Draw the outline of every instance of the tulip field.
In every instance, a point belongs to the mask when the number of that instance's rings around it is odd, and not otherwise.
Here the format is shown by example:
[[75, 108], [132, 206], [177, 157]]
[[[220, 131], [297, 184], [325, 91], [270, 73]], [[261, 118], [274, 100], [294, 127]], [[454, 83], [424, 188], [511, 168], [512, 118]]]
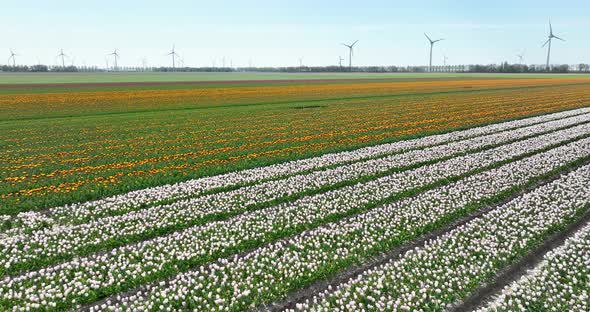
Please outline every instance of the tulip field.
[[578, 78], [465, 79], [254, 83], [148, 86], [51, 86], [35, 89], [21, 85], [0, 89], [0, 311], [590, 311], [590, 79]]

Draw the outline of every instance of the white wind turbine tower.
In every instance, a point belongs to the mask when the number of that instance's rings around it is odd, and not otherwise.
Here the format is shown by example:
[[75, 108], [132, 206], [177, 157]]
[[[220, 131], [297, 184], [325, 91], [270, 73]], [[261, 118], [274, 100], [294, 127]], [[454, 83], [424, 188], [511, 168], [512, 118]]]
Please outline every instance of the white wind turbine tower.
[[543, 47], [548, 44], [547, 57], [546, 65], [546, 69], [549, 70], [550, 63], [550, 59], [551, 47], [552, 39], [555, 38], [562, 41], [566, 41], [565, 40], [559, 37], [554, 35], [552, 29], [551, 21], [549, 19], [549, 23], [550, 31], [548, 36], [548, 40], [541, 46]]
[[10, 50], [10, 57], [8, 58], [8, 62], [9, 64], [11, 59], [12, 59], [13, 67], [16, 67], [15, 63], [16, 65], [15, 57], [19, 55], [17, 54], [11, 49]]
[[63, 51], [63, 49], [60, 49], [60, 53], [55, 57], [61, 57], [62, 61], [62, 67], [65, 68], [65, 57], [67, 57], [67, 56]]
[[360, 40], [356, 40], [355, 42], [349, 45], [342, 43], [342, 45], [347, 46], [345, 47], [349, 48], [349, 71], [352, 72], [352, 63], [353, 49], [354, 45]]
[[519, 61], [519, 65], [522, 65], [524, 62], [524, 53], [525, 55], [524, 50], [523, 52], [516, 55]]
[[171, 55], [172, 59], [172, 67], [174, 71], [175, 68], [175, 63], [176, 57], [180, 57], [179, 56], [175, 51], [175, 45], [173, 45], [171, 52], [166, 55]]
[[433, 40], [425, 33], [424, 34], [428, 40], [430, 44], [430, 50], [429, 67], [429, 72], [432, 72], [432, 53], [434, 44], [437, 42], [444, 40], [445, 39], [441, 39]]
[[344, 59], [344, 57], [343, 59], [340, 55], [339, 58], [339, 66], [341, 71], [342, 69], [342, 62]]
[[114, 70], [117, 71], [118, 67], [118, 63], [117, 63], [119, 56], [118, 51], [117, 53], [117, 49], [115, 49], [113, 53], [108, 54], [108, 55], [112, 55], [114, 59]]

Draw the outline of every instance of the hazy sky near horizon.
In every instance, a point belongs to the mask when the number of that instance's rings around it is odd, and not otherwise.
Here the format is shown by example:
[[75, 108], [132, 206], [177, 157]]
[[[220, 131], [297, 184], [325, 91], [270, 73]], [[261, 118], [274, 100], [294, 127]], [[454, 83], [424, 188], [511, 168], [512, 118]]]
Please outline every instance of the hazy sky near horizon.
[[490, 1], [401, 1], [389, 0], [339, 1], [305, 0], [161, 1], [62, 0], [48, 1], [18, 0], [1, 0], [2, 17], [0, 21], [0, 64], [7, 63], [10, 48], [17, 52], [17, 64], [58, 64], [57, 54], [61, 47], [71, 57], [66, 63], [105, 66], [109, 54], [117, 47], [120, 54], [119, 66], [140, 66], [145, 57], [149, 66], [169, 66], [171, 61], [166, 54], [174, 43], [186, 66], [221, 66], [223, 56], [227, 65], [247, 66], [250, 60], [254, 66], [296, 66], [300, 57], [305, 65], [337, 65], [339, 55], [348, 60], [348, 51], [340, 43], [359, 39], [353, 59], [353, 65], [425, 65], [428, 60], [428, 42], [422, 33], [426, 32], [433, 38], [446, 38], [435, 46], [433, 63], [442, 64], [443, 55], [447, 55], [449, 64], [498, 63], [503, 61], [516, 62], [518, 53], [524, 51], [526, 64], [541, 64], [545, 63], [546, 49], [541, 47], [548, 35], [548, 19], [551, 18], [555, 34], [568, 41], [555, 41], [552, 50], [552, 63], [590, 63], [590, 1], [547, 1], [543, 0], [515, 1], [500, 0]]

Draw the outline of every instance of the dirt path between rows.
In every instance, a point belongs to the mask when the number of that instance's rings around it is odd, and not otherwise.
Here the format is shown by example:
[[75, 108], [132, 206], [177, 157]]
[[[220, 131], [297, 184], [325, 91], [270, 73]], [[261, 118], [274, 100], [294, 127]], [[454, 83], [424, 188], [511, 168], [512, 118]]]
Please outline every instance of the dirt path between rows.
[[[550, 183], [585, 165], [590, 164], [590, 160], [583, 161], [583, 163], [564, 170], [557, 174], [533, 184], [493, 205], [489, 205], [450, 224], [438, 230], [433, 231], [419, 238], [400, 247], [367, 260], [364, 264], [351, 267], [326, 280], [317, 281], [306, 287], [293, 292], [286, 297], [283, 301], [259, 307], [259, 311], [282, 311], [288, 309], [295, 309], [297, 303], [302, 303], [327, 290], [330, 285], [333, 289], [349, 280], [353, 279], [366, 271], [400, 258], [409, 250], [424, 247], [425, 243], [452, 231], [456, 228], [474, 220], [521, 195], [530, 192], [539, 187]], [[476, 306], [492, 293], [501, 288], [507, 283], [516, 278], [529, 267], [539, 262], [546, 251], [560, 244], [564, 239], [590, 219], [590, 210], [581, 218], [567, 229], [552, 236], [539, 248], [509, 267], [498, 276], [495, 283], [480, 287], [468, 298], [455, 307], [453, 312], [466, 311]]]
[[542, 245], [538, 247], [516, 262], [503, 270], [495, 277], [493, 282], [482, 285], [473, 292], [470, 296], [460, 303], [447, 310], [451, 312], [457, 312], [470, 311], [483, 305], [488, 302], [506, 286], [517, 280], [522, 276], [526, 274], [528, 270], [532, 269], [542, 262], [544, 255], [548, 252], [564, 244], [566, 240], [590, 222], [590, 210], [586, 210], [585, 213], [574, 222], [568, 225], [566, 229], [556, 233], [547, 238]]

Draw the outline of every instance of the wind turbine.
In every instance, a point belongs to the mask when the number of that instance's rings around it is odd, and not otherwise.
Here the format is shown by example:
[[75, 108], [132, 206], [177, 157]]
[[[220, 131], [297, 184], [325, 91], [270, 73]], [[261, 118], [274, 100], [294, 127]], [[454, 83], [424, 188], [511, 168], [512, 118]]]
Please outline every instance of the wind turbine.
[[566, 41], [565, 40], [559, 37], [554, 35], [552, 29], [551, 21], [549, 20], [550, 31], [548, 36], [548, 40], [541, 46], [543, 47], [548, 44], [547, 58], [546, 65], [546, 69], [549, 70], [550, 62], [550, 56], [552, 39], [554, 38], [558, 39], [562, 41]]
[[108, 54], [108, 55], [112, 55], [114, 59], [114, 70], [116, 71], [118, 66], [117, 63], [118, 57], [119, 59], [119, 55], [116, 48], [113, 53]]
[[171, 55], [172, 57], [172, 67], [174, 71], [175, 68], [175, 61], [176, 57], [180, 56], [175, 52], [175, 45], [173, 45], [171, 52], [166, 55]]
[[353, 49], [354, 45], [360, 40], [356, 40], [355, 42], [349, 45], [343, 43], [341, 44], [349, 48], [349, 71], [352, 72], [352, 63]]
[[342, 62], [344, 59], [344, 57], [343, 59], [340, 55], [339, 58], [339, 66], [341, 71], [342, 69]]
[[437, 42], [444, 40], [445, 39], [441, 39], [433, 40], [425, 33], [424, 34], [428, 40], [430, 44], [430, 50], [429, 67], [429, 72], [432, 72], [432, 53], [434, 44]]
[[524, 51], [521, 53], [516, 55], [519, 60], [519, 65], [522, 65], [524, 60]]
[[448, 59], [448, 58], [445, 54], [443, 57], [443, 63], [445, 67]]
[[16, 67], [15, 62], [15, 56], [18, 56], [18, 54], [14, 53], [14, 52], [11, 48], [10, 51], [10, 57], [8, 58], [8, 62], [9, 64], [11, 59], [12, 59], [13, 65], [13, 67]]
[[60, 49], [60, 53], [55, 57], [61, 57], [62, 61], [62, 67], [65, 68], [65, 57], [67, 56], [63, 51], [63, 49]]

